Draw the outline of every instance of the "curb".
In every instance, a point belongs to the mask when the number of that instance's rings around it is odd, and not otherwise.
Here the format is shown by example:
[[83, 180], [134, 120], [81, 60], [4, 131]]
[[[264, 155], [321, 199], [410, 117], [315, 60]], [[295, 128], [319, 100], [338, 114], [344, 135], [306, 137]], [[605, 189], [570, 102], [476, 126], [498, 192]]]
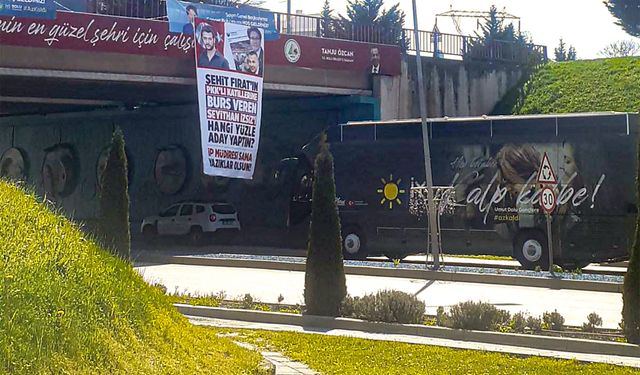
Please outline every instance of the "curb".
[[[406, 278], [441, 281], [491, 284], [559, 289], [618, 293], [622, 293], [623, 283], [602, 282], [578, 280], [556, 279], [519, 276], [457, 272], [458, 273], [436, 271], [370, 267], [358, 266], [344, 266], [345, 274], [354, 275]], [[193, 256], [171, 256], [152, 254], [136, 260], [142, 262], [155, 262], [169, 264], [244, 268], [251, 268], [305, 272], [305, 263], [282, 262], [259, 260], [231, 259], [208, 258]]]
[[448, 328], [408, 324], [398, 324], [375, 322], [346, 318], [337, 318], [246, 310], [174, 304], [178, 311], [184, 315], [229, 320], [235, 320], [258, 323], [306, 326], [328, 329], [357, 330], [372, 333], [406, 335], [510, 346], [524, 347], [536, 349], [576, 353], [619, 356], [640, 358], [640, 346], [624, 343], [604, 342], [592, 340], [553, 337], [508, 333], [502, 333], [483, 331], [457, 330]]

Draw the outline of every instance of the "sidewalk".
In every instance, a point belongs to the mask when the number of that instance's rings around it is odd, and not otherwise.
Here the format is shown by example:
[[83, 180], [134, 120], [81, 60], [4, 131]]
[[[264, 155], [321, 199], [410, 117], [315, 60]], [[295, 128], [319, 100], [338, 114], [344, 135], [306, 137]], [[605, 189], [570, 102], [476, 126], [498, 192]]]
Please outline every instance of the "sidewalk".
[[[595, 311], [603, 318], [603, 328], [616, 328], [621, 319], [622, 297], [620, 293], [586, 291], [535, 287], [428, 280], [423, 279], [358, 275], [347, 275], [347, 290], [351, 296], [361, 296], [384, 289], [398, 290], [415, 295], [426, 304], [426, 312], [431, 315], [435, 315], [438, 306], [448, 307], [469, 300], [489, 302], [499, 308], [508, 310], [512, 314], [522, 311], [534, 316], [540, 316], [543, 312], [557, 309], [564, 317], [567, 325], [581, 326], [587, 319], [587, 315]], [[290, 304], [304, 304], [304, 271], [275, 270], [250, 268], [164, 264], [135, 267], [149, 283], [158, 282], [164, 285], [170, 293], [181, 293], [188, 292], [195, 295], [214, 294], [224, 290], [228, 299], [241, 299], [247, 292], [256, 300], [267, 303], [278, 303], [280, 295], [284, 298], [283, 303]]]

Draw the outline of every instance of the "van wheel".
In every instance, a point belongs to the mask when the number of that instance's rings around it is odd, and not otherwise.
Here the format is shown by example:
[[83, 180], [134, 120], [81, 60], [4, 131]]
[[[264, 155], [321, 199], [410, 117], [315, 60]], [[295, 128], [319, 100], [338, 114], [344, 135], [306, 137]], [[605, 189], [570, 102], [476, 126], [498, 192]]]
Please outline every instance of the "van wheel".
[[347, 227], [342, 234], [342, 239], [343, 255], [344, 259], [362, 259], [366, 257], [366, 241], [364, 236], [359, 228], [353, 227]]
[[196, 246], [202, 244], [204, 236], [202, 229], [203, 228], [197, 227], [192, 227], [189, 234], [189, 238], [192, 245]]
[[524, 269], [533, 270], [538, 266], [543, 270], [548, 270], [549, 265], [547, 239], [542, 231], [532, 230], [527, 230], [525, 231], [521, 231], [516, 237], [514, 242], [513, 255], [520, 263]]

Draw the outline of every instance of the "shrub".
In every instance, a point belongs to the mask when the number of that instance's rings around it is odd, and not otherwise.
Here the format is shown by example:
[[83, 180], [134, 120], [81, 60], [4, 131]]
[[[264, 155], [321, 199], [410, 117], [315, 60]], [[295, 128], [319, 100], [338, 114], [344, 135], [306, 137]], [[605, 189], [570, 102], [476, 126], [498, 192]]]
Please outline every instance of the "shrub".
[[587, 316], [588, 321], [585, 323], [583, 323], [582, 329], [586, 332], [594, 332], [596, 331], [596, 327], [602, 326], [603, 322], [602, 318], [597, 314], [597, 313], [593, 312]]
[[333, 159], [326, 142], [326, 135], [324, 135], [320, 143], [320, 150], [315, 162], [315, 177], [313, 183], [311, 223], [309, 242], [306, 265], [304, 294], [307, 314], [329, 316], [339, 316], [340, 306], [346, 295], [346, 282], [343, 265], [342, 246], [340, 222], [336, 201]]
[[245, 309], [251, 309], [254, 303], [254, 298], [250, 295], [252, 294], [246, 293], [242, 299], [242, 307]]
[[527, 319], [524, 313], [520, 312], [517, 312], [519, 313], [514, 314], [511, 320], [510, 325], [512, 329], [516, 332], [520, 333], [524, 333], [526, 329], [527, 325]]
[[562, 331], [564, 330], [564, 324], [565, 320], [561, 314], [555, 310], [552, 312], [543, 312], [543, 321], [546, 328], [551, 330]]
[[437, 308], [436, 317], [436, 322], [438, 326], [448, 326], [447, 315], [445, 311], [444, 307], [440, 306]]
[[509, 325], [510, 321], [511, 321], [511, 317], [510, 313], [506, 310], [499, 309], [497, 310], [496, 323], [497, 325], [504, 326]]
[[400, 291], [388, 290], [383, 290], [373, 294], [366, 295], [361, 298], [347, 296], [344, 301], [342, 307], [343, 316], [372, 321], [409, 324], [418, 324], [422, 323], [425, 311], [425, 304], [414, 296]]
[[[625, 273], [623, 288], [623, 308], [622, 313], [624, 324], [623, 331], [629, 343], [640, 344], [640, 215], [637, 215], [636, 223], [635, 236], [631, 250], [630, 258], [626, 274]], [[638, 170], [636, 178], [637, 197], [640, 201], [640, 164], [638, 165]], [[640, 163], [640, 146], [638, 149], [639, 154], [638, 159]]]
[[486, 330], [490, 330], [503, 323], [505, 318], [509, 316], [508, 312], [498, 309], [494, 306], [488, 303], [468, 301], [457, 304], [451, 307], [447, 319], [447, 326], [457, 329]]
[[531, 316], [527, 318], [526, 326], [533, 332], [538, 333], [542, 331], [542, 320], [539, 318]]
[[100, 217], [98, 224], [98, 237], [105, 246], [117, 255], [126, 260], [130, 260], [130, 238], [129, 215], [128, 174], [128, 169], [125, 151], [124, 137], [121, 129], [117, 128], [113, 134], [107, 162], [104, 172], [101, 178], [101, 189], [99, 197]]

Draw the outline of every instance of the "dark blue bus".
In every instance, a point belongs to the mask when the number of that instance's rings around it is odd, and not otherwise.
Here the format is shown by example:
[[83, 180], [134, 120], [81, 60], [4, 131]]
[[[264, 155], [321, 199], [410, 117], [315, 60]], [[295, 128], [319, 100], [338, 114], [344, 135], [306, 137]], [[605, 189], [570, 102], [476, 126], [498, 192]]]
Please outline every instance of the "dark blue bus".
[[[441, 217], [441, 240], [444, 253], [513, 255], [525, 268], [549, 267], [545, 216], [540, 208], [540, 186], [536, 184], [536, 176], [544, 154], [548, 155], [557, 177], [557, 184], [552, 186], [556, 194], [556, 207], [552, 215], [554, 263], [567, 267], [580, 267], [592, 262], [627, 258], [637, 211], [635, 191], [639, 118], [637, 113], [607, 113], [429, 119], [428, 124], [434, 185], [448, 188], [451, 203]], [[327, 132], [330, 148], [335, 160], [335, 176], [345, 258], [360, 258], [370, 254], [382, 254], [395, 259], [426, 250], [426, 218], [416, 201], [416, 193], [425, 181], [422, 129], [420, 119], [376, 122], [353, 122], [329, 128]], [[292, 181], [289, 206], [289, 226], [306, 225], [309, 216], [313, 173], [313, 162], [317, 149], [317, 136], [295, 156], [285, 160], [287, 175]]]

